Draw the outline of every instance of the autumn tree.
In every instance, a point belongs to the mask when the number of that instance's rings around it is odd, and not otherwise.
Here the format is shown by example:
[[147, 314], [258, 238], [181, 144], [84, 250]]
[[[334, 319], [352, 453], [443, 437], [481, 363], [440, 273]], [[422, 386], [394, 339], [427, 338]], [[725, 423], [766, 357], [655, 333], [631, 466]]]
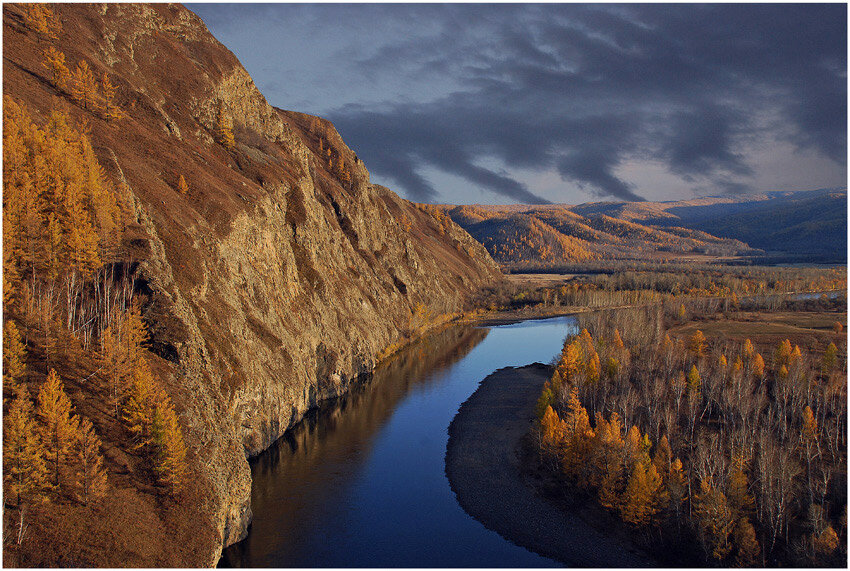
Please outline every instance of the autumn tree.
[[133, 450], [151, 453], [155, 443], [154, 427], [155, 413], [159, 404], [164, 401], [163, 391], [154, 377], [146, 360], [141, 358], [136, 364], [133, 373], [133, 380], [128, 400], [124, 408], [123, 417], [133, 438]]
[[697, 517], [701, 538], [709, 554], [716, 560], [723, 560], [730, 552], [732, 547], [730, 536], [733, 530], [734, 520], [725, 495], [719, 490], [713, 487], [707, 479], [701, 479], [700, 484], [700, 492], [695, 498], [695, 512]]
[[97, 435], [92, 424], [87, 418], [83, 418], [80, 422], [75, 436], [76, 484], [76, 491], [79, 501], [86, 505], [90, 502], [105, 497], [107, 486], [107, 474], [103, 464], [103, 458], [101, 452], [101, 440]]
[[57, 487], [61, 487], [69, 453], [74, 441], [78, 426], [78, 419], [72, 415], [73, 407], [70, 400], [64, 390], [62, 382], [55, 370], [51, 369], [45, 382], [39, 391], [37, 413], [42, 425], [42, 438], [45, 445], [47, 466], [51, 475], [52, 484]]
[[220, 101], [217, 108], [215, 120], [214, 133], [215, 140], [229, 151], [235, 150], [235, 139], [232, 130], [233, 124], [232, 119], [226, 111], [224, 102]]
[[80, 102], [83, 107], [88, 110], [92, 110], [96, 102], [98, 93], [98, 86], [93, 72], [85, 60], [81, 60], [78, 64], [71, 76], [71, 94], [73, 98]]
[[111, 82], [107, 73], [105, 72], [101, 75], [100, 88], [104, 106], [103, 110], [105, 119], [109, 122], [119, 120], [126, 116], [125, 112], [115, 103], [116, 88]]
[[178, 192], [182, 195], [187, 195], [189, 191], [189, 188], [184, 176], [181, 174], [179, 177], [177, 186]]
[[667, 501], [667, 495], [662, 485], [662, 481], [654, 465], [641, 462], [635, 463], [621, 502], [620, 510], [622, 519], [627, 522], [639, 527], [649, 525]]
[[172, 493], [179, 492], [184, 484], [186, 471], [186, 458], [187, 450], [177, 416], [170, 402], [166, 400], [157, 407], [157, 413], [161, 421], [161, 429], [154, 431], [157, 450], [156, 472], [161, 483], [169, 487]]
[[735, 526], [733, 538], [736, 547], [735, 560], [736, 567], [750, 567], [757, 566], [760, 561], [761, 548], [757, 538], [755, 529], [747, 517], [739, 518]]
[[704, 353], [706, 340], [704, 335], [701, 330], [696, 330], [694, 334], [688, 339], [687, 348], [694, 356], [701, 357]]
[[68, 91], [68, 84], [70, 72], [66, 64], [65, 54], [54, 47], [50, 46], [44, 51], [44, 60], [43, 65], [50, 72], [51, 82], [58, 91]]
[[49, 488], [48, 479], [48, 472], [44, 457], [44, 449], [33, 413], [32, 403], [25, 385], [18, 385], [16, 396], [3, 420], [3, 475], [8, 495], [15, 497], [18, 507], [23, 502], [33, 502], [41, 499]]
[[23, 18], [26, 26], [36, 32], [39, 39], [50, 40], [54, 40], [58, 38], [58, 34], [61, 30], [61, 25], [53, 12], [46, 4], [40, 3], [28, 3], [23, 5]]
[[19, 382], [23, 377], [25, 370], [25, 365], [26, 349], [17, 327], [13, 321], [8, 320], [5, 325], [3, 333], [3, 389], [6, 394], [13, 395]]

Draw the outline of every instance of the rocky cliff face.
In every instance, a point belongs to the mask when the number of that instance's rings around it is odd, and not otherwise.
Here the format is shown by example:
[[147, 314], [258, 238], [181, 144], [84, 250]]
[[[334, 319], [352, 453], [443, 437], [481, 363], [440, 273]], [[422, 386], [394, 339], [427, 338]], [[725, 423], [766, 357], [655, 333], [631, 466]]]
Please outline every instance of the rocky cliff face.
[[[498, 269], [482, 246], [449, 220], [425, 212], [386, 189], [370, 184], [367, 168], [343, 142], [331, 124], [321, 119], [270, 107], [234, 56], [210, 35], [199, 18], [179, 5], [61, 5], [54, 5], [63, 30], [52, 44], [65, 53], [70, 68], [85, 60], [99, 78], [105, 71], [118, 89], [117, 102], [128, 114], [122, 121], [107, 122], [77, 105], [50, 85], [41, 53], [48, 43], [24, 26], [19, 5], [4, 6], [4, 93], [26, 104], [33, 116], [45, 118], [54, 107], [88, 123], [98, 159], [123, 196], [128, 212], [127, 248], [148, 303], [144, 308], [154, 351], [166, 361], [167, 384], [178, 406], [208, 498], [198, 517], [209, 518], [221, 536], [211, 552], [199, 554], [195, 564], [214, 564], [222, 547], [242, 537], [250, 517], [250, 474], [246, 458], [263, 450], [319, 401], [342, 393], [385, 354], [426, 327], [462, 311], [468, 294], [499, 277]], [[236, 144], [230, 152], [213, 139], [219, 106], [232, 121]], [[181, 194], [176, 185], [183, 174], [190, 190]]]

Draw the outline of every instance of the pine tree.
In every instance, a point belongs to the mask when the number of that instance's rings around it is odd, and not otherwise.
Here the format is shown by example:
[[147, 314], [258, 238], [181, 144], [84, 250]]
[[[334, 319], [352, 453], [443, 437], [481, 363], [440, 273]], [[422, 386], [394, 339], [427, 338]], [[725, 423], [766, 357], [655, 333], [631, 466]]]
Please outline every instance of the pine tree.
[[754, 378], [759, 379], [763, 378], [765, 365], [762, 357], [760, 354], [756, 353], [752, 360], [750, 370], [751, 374]]
[[90, 501], [95, 501], [105, 496], [107, 487], [107, 474], [103, 464], [103, 458], [101, 452], [101, 440], [97, 435], [92, 424], [87, 418], [83, 418], [79, 424], [76, 434], [76, 481], [77, 497], [82, 503], [87, 505]]
[[734, 536], [734, 542], [737, 547], [737, 551], [735, 555], [735, 564], [739, 567], [750, 567], [757, 566], [760, 559], [761, 549], [753, 526], [748, 518], [742, 517], [738, 521], [735, 527]]
[[104, 104], [104, 118], [109, 122], [119, 120], [127, 116], [121, 108], [115, 104], [116, 87], [111, 82], [107, 73], [105, 71], [101, 77], [100, 88]]
[[60, 487], [67, 467], [67, 458], [77, 430], [78, 422], [77, 416], [72, 416], [73, 408], [70, 400], [64, 390], [62, 382], [55, 370], [51, 369], [45, 382], [39, 391], [37, 413], [42, 425], [43, 441], [45, 445], [47, 465], [51, 474], [53, 486]]
[[157, 441], [158, 455], [157, 470], [160, 482], [169, 487], [172, 493], [176, 493], [180, 491], [184, 483], [186, 470], [186, 447], [181, 429], [175, 412], [170, 402], [165, 402], [158, 407], [159, 414], [162, 420], [162, 430], [157, 433]]
[[26, 368], [25, 364], [26, 350], [17, 327], [13, 321], [8, 320], [4, 328], [3, 343], [3, 390], [5, 394], [11, 395], [16, 392], [16, 388], [23, 376]]
[[179, 177], [177, 186], [178, 188], [178, 192], [182, 195], [187, 195], [189, 191], [188, 185], [182, 173]]
[[97, 83], [94, 74], [85, 60], [81, 60], [78, 64], [73, 73], [71, 79], [71, 83], [72, 97], [80, 102], [85, 109], [92, 110], [95, 104], [97, 95]]
[[688, 396], [697, 402], [701, 399], [701, 379], [699, 371], [695, 365], [693, 365], [687, 377], [687, 382]]
[[667, 496], [663, 489], [661, 478], [652, 464], [647, 465], [643, 462], [637, 462], [634, 466], [621, 502], [621, 516], [624, 521], [639, 527], [652, 524], [655, 516], [667, 501]]
[[730, 475], [727, 496], [728, 504], [734, 515], [740, 518], [749, 516], [753, 511], [755, 503], [753, 496], [749, 492], [749, 486], [748, 479], [740, 462], [735, 462], [735, 465]]
[[595, 383], [599, 380], [601, 367], [599, 357], [597, 353], [594, 350], [589, 360], [588, 360], [586, 373], [588, 382]]
[[42, 498], [49, 488], [47, 469], [44, 458], [44, 449], [33, 415], [32, 404], [25, 385], [18, 385], [16, 396], [3, 420], [3, 475], [8, 494], [15, 497], [18, 506], [23, 502], [35, 502]]
[[694, 334], [689, 338], [687, 346], [688, 350], [697, 357], [701, 357], [704, 353], [705, 347], [705, 337], [701, 330], [696, 330]]
[[659, 441], [652, 459], [652, 463], [656, 468], [659, 474], [663, 475], [665, 479], [666, 479], [670, 471], [673, 458], [672, 457], [672, 450], [669, 444], [668, 438], [665, 434]]
[[44, 4], [38, 3], [23, 4], [23, 16], [25, 25], [37, 33], [39, 39], [50, 40], [54, 40], [58, 38], [58, 34], [61, 30], [61, 26], [57, 20], [52, 10]]
[[100, 355], [103, 369], [109, 387], [110, 395], [117, 416], [118, 407], [128, 388], [125, 373], [128, 367], [126, 354], [123, 350], [119, 339], [114, 335], [111, 327], [107, 327], [101, 335], [101, 351]]
[[227, 113], [225, 109], [224, 103], [220, 101], [217, 109], [215, 121], [214, 134], [215, 140], [229, 151], [235, 150], [235, 141], [232, 130], [232, 119]]
[[51, 75], [51, 82], [58, 91], [63, 91], [67, 92], [70, 73], [66, 63], [65, 54], [54, 47], [50, 46], [44, 51], [44, 59], [43, 66], [47, 68]]
[[588, 454], [590, 441], [592, 437], [588, 413], [579, 401], [577, 390], [574, 386], [570, 391], [567, 414], [563, 420], [563, 424], [565, 433], [564, 438], [565, 443], [562, 462], [564, 471], [569, 475], [575, 475], [580, 469]]
[[733, 530], [734, 520], [725, 495], [710, 484], [706, 479], [701, 479], [700, 484], [700, 492], [695, 499], [695, 509], [700, 531], [700, 535], [708, 553], [716, 560], [723, 560], [730, 552], [732, 547], [729, 537]]
[[122, 345], [128, 366], [132, 368], [143, 359], [142, 354], [142, 344], [148, 341], [148, 336], [147, 330], [141, 315], [141, 310], [137, 302], [134, 302], [129, 309], [125, 312], [121, 330]]
[[680, 459], [677, 458], [673, 460], [666, 485], [669, 497], [669, 503], [670, 509], [675, 513], [677, 520], [680, 516], [682, 504], [688, 499], [688, 484], [687, 477], [683, 469], [683, 465]]
[[163, 391], [154, 377], [146, 360], [141, 358], [135, 365], [133, 373], [133, 381], [128, 400], [124, 408], [123, 417], [134, 440], [133, 450], [150, 453], [153, 449], [154, 441], [155, 415], [158, 405], [164, 401]]
[[824, 353], [821, 365], [821, 371], [823, 375], [828, 375], [834, 368], [837, 361], [837, 356], [838, 352], [837, 347], [832, 341], [828, 346]]
[[541, 437], [543, 447], [552, 450], [557, 450], [563, 441], [563, 429], [562, 424], [557, 414], [551, 406], [547, 406], [541, 420]]

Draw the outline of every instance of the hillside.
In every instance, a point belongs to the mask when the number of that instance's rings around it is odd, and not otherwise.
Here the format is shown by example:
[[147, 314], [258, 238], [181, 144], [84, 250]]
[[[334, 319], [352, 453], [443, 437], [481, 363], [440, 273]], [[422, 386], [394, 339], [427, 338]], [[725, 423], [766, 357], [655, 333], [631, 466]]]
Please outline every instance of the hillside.
[[598, 208], [586, 214], [584, 205], [576, 207], [565, 205], [523, 207], [519, 206], [458, 206], [442, 205], [441, 209], [484, 245], [495, 260], [507, 268], [522, 269], [554, 267], [565, 264], [601, 260], [649, 260], [658, 261], [710, 256], [733, 256], [756, 252], [740, 240], [721, 238], [699, 230], [679, 226], [639, 223], [612, 208]]
[[510, 268], [554, 267], [560, 264], [610, 259], [623, 260], [685, 260], [708, 256], [744, 256], [801, 257], [817, 261], [840, 262], [846, 259], [847, 241], [847, 190], [831, 190], [701, 198], [683, 201], [661, 202], [600, 202], [577, 205], [523, 206], [441, 205], [441, 209], [484, 245], [499, 263]]
[[[54, 133], [59, 116], [75, 138], [90, 138], [93, 156], [88, 175], [120, 209], [115, 213], [117, 242], [107, 248], [102, 235], [98, 247], [100, 264], [90, 281], [77, 286], [75, 269], [65, 281], [46, 269], [37, 290], [16, 282], [4, 283], [4, 297], [23, 290], [21, 303], [4, 305], [4, 317], [24, 333], [27, 373], [20, 379], [31, 398], [38, 394], [50, 366], [58, 371], [77, 414], [91, 421], [103, 444], [109, 491], [102, 503], [85, 505], [59, 496], [26, 512], [28, 529], [19, 544], [3, 542], [7, 565], [166, 566], [215, 565], [222, 548], [243, 536], [251, 518], [249, 458], [263, 450], [320, 401], [342, 394], [385, 355], [425, 330], [464, 311], [470, 294], [500, 278], [499, 269], [484, 249], [455, 223], [434, 215], [369, 182], [369, 172], [327, 120], [271, 107], [234, 56], [211, 36], [200, 19], [182, 6], [169, 4], [54, 4], [57, 34], [42, 33], [22, 4], [3, 7], [4, 111], [22, 108], [14, 119]], [[53, 281], [101, 304], [101, 292], [128, 291], [121, 303], [140, 302], [142, 319], [150, 335], [144, 358], [172, 401], [187, 445], [188, 481], [183, 494], [164, 495], [132, 444], [118, 407], [107, 406], [108, 386], [100, 348], [112, 313], [83, 320], [70, 295], [67, 312], [60, 303], [54, 326], [27, 309], [35, 292], [52, 291]], [[49, 49], [62, 53], [71, 78], [64, 88], [46, 63]], [[89, 102], [78, 77], [83, 61], [93, 73], [100, 94]], [[21, 250], [21, 259], [4, 258], [8, 268], [30, 269], [35, 283], [37, 261]], [[10, 530], [24, 512], [7, 505], [3, 526]], [[53, 347], [52, 327], [59, 327], [62, 351]], [[110, 112], [104, 74], [115, 90]], [[95, 203], [86, 215], [102, 220]]]

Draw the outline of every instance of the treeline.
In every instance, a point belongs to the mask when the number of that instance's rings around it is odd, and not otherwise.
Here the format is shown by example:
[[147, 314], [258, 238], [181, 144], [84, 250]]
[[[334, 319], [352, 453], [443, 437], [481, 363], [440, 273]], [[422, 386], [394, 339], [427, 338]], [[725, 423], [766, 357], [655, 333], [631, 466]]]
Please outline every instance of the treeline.
[[794, 300], [793, 294], [805, 293], [838, 292], [846, 296], [847, 281], [846, 268], [823, 269], [811, 268], [752, 268], [713, 266], [672, 271], [627, 271], [576, 276], [565, 284], [556, 286], [542, 286], [531, 290], [520, 285], [503, 282], [482, 291], [475, 302], [477, 306], [494, 310], [514, 310], [528, 306], [559, 307], [585, 307], [592, 308], [660, 303], [680, 305], [696, 303], [698, 299], [711, 298], [717, 300], [724, 311], [763, 308], [776, 309]]
[[[23, 540], [27, 508], [36, 504], [77, 501], [88, 504], [110, 493], [110, 478], [100, 447], [105, 430], [115, 424], [123, 435], [116, 445], [135, 454], [166, 496], [179, 493], [185, 480], [187, 450], [177, 413], [161, 382], [152, 372], [144, 348], [147, 335], [122, 241], [126, 206], [98, 163], [84, 125], [72, 122], [66, 115], [55, 110], [42, 126], [35, 123], [24, 106], [7, 97], [3, 109], [3, 359], [4, 435], [3, 460], [7, 508], [18, 509], [17, 543]], [[69, 395], [65, 387], [70, 383], [80, 390]]]
[[846, 350], [832, 343], [811, 353], [785, 340], [774, 347], [756, 347], [751, 343], [711, 342], [699, 330], [686, 340], [670, 337], [660, 308], [600, 313], [582, 318], [585, 330], [566, 341], [555, 371], [538, 401], [540, 453], [550, 469], [596, 497], [600, 504], [643, 532], [648, 543], [672, 553], [696, 539], [702, 547], [706, 561], [721, 565], [844, 565], [846, 561], [847, 411]]

